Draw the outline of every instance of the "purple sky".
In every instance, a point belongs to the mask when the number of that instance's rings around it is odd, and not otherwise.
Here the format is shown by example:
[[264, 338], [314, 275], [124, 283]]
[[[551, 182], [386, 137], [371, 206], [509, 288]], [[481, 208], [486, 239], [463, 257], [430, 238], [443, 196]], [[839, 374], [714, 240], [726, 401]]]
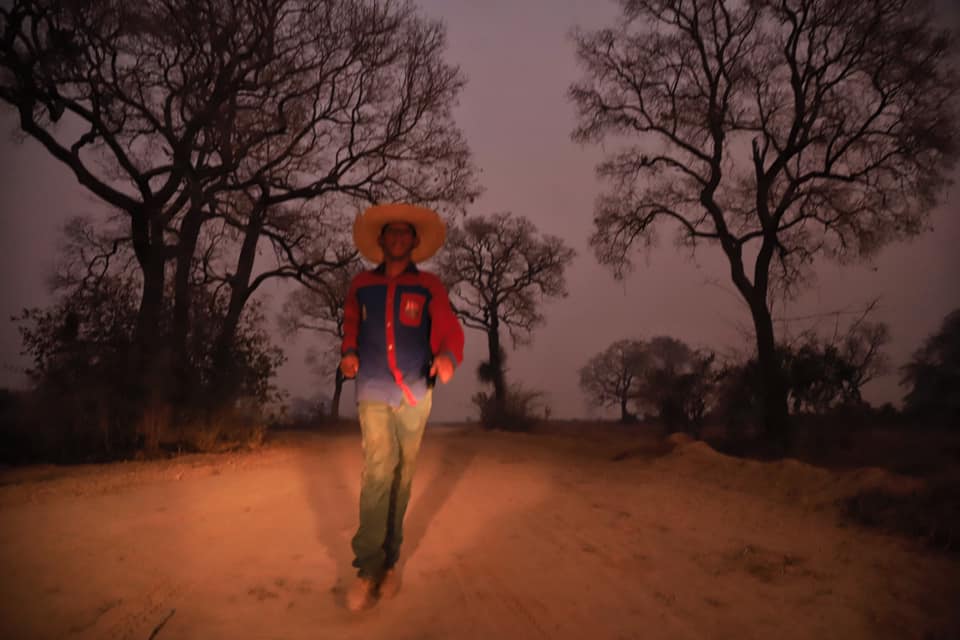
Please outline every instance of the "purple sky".
[[[462, 0], [419, 0], [423, 13], [446, 22], [449, 41], [448, 60], [460, 65], [469, 80], [456, 115], [474, 153], [486, 191], [469, 212], [483, 214], [507, 210], [530, 218], [541, 231], [561, 236], [580, 254], [568, 272], [569, 297], [546, 305], [547, 324], [535, 334], [533, 344], [509, 354], [508, 381], [544, 391], [556, 417], [588, 416], [588, 407], [578, 387], [578, 368], [615, 339], [672, 335], [694, 345], [722, 350], [749, 347], [742, 333], [751, 326], [745, 308], [731, 286], [720, 250], [705, 245], [692, 260], [674, 248], [669, 235], [646, 257], [638, 256], [636, 271], [620, 284], [597, 265], [587, 245], [595, 196], [603, 189], [592, 173], [604, 150], [597, 147], [582, 148], [569, 140], [575, 113], [566, 96], [567, 87], [580, 76], [567, 33], [575, 24], [589, 28], [609, 24], [617, 13], [615, 4], [596, 1], [527, 0], [523, 2]], [[931, 230], [910, 242], [888, 246], [869, 264], [843, 267], [821, 262], [816, 282], [801, 298], [775, 310], [777, 318], [816, 316], [839, 310], [855, 311], [874, 298], [881, 299], [873, 320], [888, 322], [893, 339], [887, 350], [895, 367], [900, 365], [960, 302], [956, 277], [960, 272], [960, 187], [954, 186], [944, 204], [930, 217]], [[102, 209], [96, 200], [76, 184], [74, 178], [30, 140], [18, 145], [10, 136], [14, 123], [8, 111], [1, 111], [0, 170], [3, 197], [0, 201], [0, 268], [5, 275], [0, 310], [0, 386], [23, 385], [19, 338], [9, 317], [26, 306], [44, 304], [50, 299], [44, 283], [55, 259], [60, 227], [68, 216]], [[453, 382], [436, 395], [434, 415], [437, 420], [453, 420], [476, 414], [468, 399], [478, 387], [474, 373], [478, 362], [485, 357], [485, 340], [481, 333], [467, 330], [466, 363]], [[303, 350], [319, 340], [305, 336], [283, 344], [289, 358], [277, 382], [295, 396], [309, 396], [324, 389], [303, 364]], [[865, 395], [870, 402], [899, 401], [902, 395], [895, 373], [869, 385]], [[285, 292], [278, 285], [263, 292], [278, 309]], [[821, 328], [832, 329], [834, 317], [822, 316]], [[351, 410], [352, 389], [346, 394], [344, 410]], [[799, 322], [789, 323], [794, 332], [810, 325]], [[950, 20], [958, 25], [958, 10], [949, 10]]]

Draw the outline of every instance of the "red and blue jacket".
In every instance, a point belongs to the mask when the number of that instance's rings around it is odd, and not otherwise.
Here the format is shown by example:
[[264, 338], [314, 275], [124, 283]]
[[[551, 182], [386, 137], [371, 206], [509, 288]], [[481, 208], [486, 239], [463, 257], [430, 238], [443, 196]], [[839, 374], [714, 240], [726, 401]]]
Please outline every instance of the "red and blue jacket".
[[356, 353], [361, 361], [357, 377], [357, 400], [384, 402], [398, 407], [403, 399], [412, 406], [424, 397], [430, 385], [429, 372], [435, 355], [447, 354], [455, 366], [462, 362], [464, 343], [463, 329], [450, 304], [446, 289], [438, 277], [431, 273], [420, 271], [412, 262], [403, 273], [393, 278], [387, 277], [383, 263], [374, 270], [362, 272], [353, 278], [345, 303], [344, 312], [342, 354]]

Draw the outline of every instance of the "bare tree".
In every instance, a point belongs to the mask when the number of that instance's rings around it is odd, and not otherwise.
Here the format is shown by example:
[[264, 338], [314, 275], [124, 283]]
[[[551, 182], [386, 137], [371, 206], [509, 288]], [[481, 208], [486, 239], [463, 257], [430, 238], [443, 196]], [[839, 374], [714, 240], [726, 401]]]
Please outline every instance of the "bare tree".
[[[342, 256], [330, 256], [325, 215], [335, 207], [358, 209], [361, 203], [396, 198], [457, 206], [477, 193], [467, 147], [452, 120], [451, 108], [464, 81], [458, 69], [442, 61], [445, 38], [441, 24], [421, 18], [408, 2], [348, 0], [203, 0], [120, 4], [98, 0], [64, 4], [49, 0], [17, 0], [10, 9], [0, 9], [0, 98], [18, 111], [22, 131], [38, 140], [93, 193], [129, 216], [134, 249], [144, 275], [137, 333], [143, 346], [140, 368], [152, 366], [166, 337], [160, 319], [167, 292], [165, 278], [167, 261], [175, 260], [172, 344], [182, 356], [191, 315], [191, 282], [198, 260], [230, 289], [230, 299], [217, 343], [225, 365], [242, 310], [260, 284], [272, 276], [308, 279], [343, 265]], [[211, 234], [235, 243], [236, 252], [203, 250], [204, 229], [217, 219], [223, 224]], [[277, 267], [257, 274], [252, 265], [262, 242], [277, 256]]]
[[946, 184], [946, 173], [957, 160], [957, 74], [949, 62], [949, 36], [932, 21], [929, 1], [844, 2], [840, 0], [763, 0], [745, 3], [720, 0], [621, 0], [622, 14], [617, 27], [575, 33], [577, 55], [587, 73], [569, 92], [580, 114], [573, 137], [583, 143], [622, 138], [624, 146], [597, 167], [613, 188], [597, 202], [592, 243], [599, 261], [621, 278], [630, 269], [630, 250], [638, 243], [652, 245], [658, 222], [672, 222], [680, 242], [692, 248], [704, 242], [719, 245], [728, 261], [732, 280], [751, 312], [761, 373], [764, 421], [770, 436], [785, 437], [787, 426], [786, 386], [776, 352], [770, 298], [795, 294], [819, 255], [848, 260], [870, 255], [887, 242], [918, 233]]
[[528, 219], [508, 213], [500, 213], [489, 216], [470, 216], [461, 225], [450, 228], [444, 251], [438, 256], [438, 270], [451, 292], [451, 303], [466, 327], [485, 332], [487, 337], [489, 358], [486, 368], [494, 388], [494, 399], [498, 408], [503, 408], [506, 395], [506, 388], [500, 330], [502, 326], [509, 334], [514, 346], [529, 343], [534, 329], [546, 321], [540, 309], [545, 298], [566, 297], [565, 270], [576, 254], [557, 237], [550, 235], [538, 236], [536, 228]]
[[[223, 87], [229, 78], [215, 70], [209, 56], [199, 56], [198, 43], [189, 51], [192, 64], [177, 64], [177, 56], [165, 57], [174, 42], [183, 40], [184, 18], [173, 18], [161, 28], [159, 16], [148, 6], [115, 10], [107, 2], [65, 3], [25, 0], [0, 10], [3, 37], [0, 52], [0, 98], [16, 110], [21, 130], [38, 141], [47, 151], [74, 173], [80, 183], [103, 201], [129, 215], [132, 241], [144, 277], [137, 328], [141, 368], [155, 355], [164, 291], [164, 265], [169, 253], [165, 233], [168, 223], [190, 199], [182, 186], [201, 133], [214, 114], [210, 107], [223, 97], [213, 95], [207, 87]], [[207, 6], [197, 8], [197, 30], [221, 24], [206, 12]], [[158, 77], [167, 79], [165, 90], [158, 86]]]
[[[231, 176], [232, 203], [223, 209], [230, 224], [243, 232], [242, 249], [230, 282], [234, 300], [228, 320], [235, 318], [257, 287], [270, 278], [322, 279], [326, 271], [340, 269], [355, 257], [352, 251], [332, 250], [343, 214], [373, 202], [397, 200], [458, 207], [477, 194], [468, 149], [451, 117], [451, 108], [464, 82], [458, 69], [442, 61], [445, 39], [442, 24], [421, 19], [407, 2], [378, 3], [330, 1], [316, 4], [313, 11], [297, 13], [304, 42], [298, 44], [295, 71], [276, 69], [290, 80], [251, 98], [246, 94], [233, 100], [218, 143], [233, 156], [246, 159]], [[276, 267], [254, 274], [252, 256], [259, 243], [267, 244], [276, 258]], [[227, 353], [233, 323], [227, 322], [221, 341], [223, 353]]]
[[645, 370], [647, 362], [646, 344], [642, 341], [625, 339], [614, 342], [602, 352], [593, 356], [579, 372], [581, 389], [587, 394], [589, 402], [595, 406], [618, 406], [620, 410], [620, 421], [624, 423], [635, 422], [636, 416], [629, 408], [637, 394], [637, 389]]
[[[24, 351], [33, 357], [34, 365], [29, 371], [34, 393], [41, 401], [23, 418], [50, 432], [49, 446], [58, 447], [61, 439], [65, 449], [55, 455], [125, 455], [137, 448], [155, 453], [163, 435], [166, 446], [191, 445], [187, 426], [198, 416], [194, 404], [215, 372], [211, 356], [214, 337], [225, 313], [226, 301], [202, 281], [192, 283], [195, 302], [188, 345], [190, 360], [196, 364], [196, 387], [163, 407], [173, 419], [175, 429], [145, 430], [152, 423], [130, 421], [142, 407], [134, 390], [139, 381], [131, 379], [128, 360], [134, 343], [141, 276], [125, 225], [103, 232], [100, 225], [78, 217], [67, 222], [61, 258], [51, 282], [56, 301], [44, 308], [26, 309], [13, 320], [19, 325]], [[266, 333], [260, 305], [251, 304], [237, 330], [238, 338], [233, 345], [238, 394], [247, 400], [246, 408], [254, 411], [277, 398], [270, 381], [283, 359]], [[164, 308], [163, 323], [170, 324], [172, 309]], [[39, 447], [47, 447], [37, 433]]]
[[656, 410], [661, 421], [669, 428], [681, 427], [690, 431], [695, 436], [707, 407], [713, 384], [712, 366], [715, 358], [714, 354], [692, 348], [681, 340], [667, 336], [656, 336], [645, 343], [644, 356], [644, 366], [633, 397], [639, 406], [646, 406]]
[[710, 399], [714, 375], [711, 370], [715, 355], [698, 351], [677, 339], [666, 336], [658, 336], [648, 340], [620, 340], [613, 343], [604, 351], [594, 356], [580, 371], [580, 385], [594, 404], [601, 406], [620, 406], [621, 422], [633, 422], [636, 416], [628, 410], [630, 406], [652, 408], [668, 426], [696, 427], [702, 419]]
[[288, 297], [281, 316], [281, 325], [286, 332], [305, 331], [315, 332], [332, 339], [322, 354], [311, 353], [307, 356], [318, 364], [317, 370], [325, 378], [334, 377], [334, 391], [331, 402], [330, 415], [334, 420], [339, 418], [340, 400], [345, 379], [340, 369], [340, 347], [343, 337], [343, 311], [352, 278], [364, 268], [358, 258], [342, 268], [330, 271], [307, 286], [299, 288]]
[[840, 348], [841, 357], [851, 367], [844, 393], [846, 402], [858, 404], [862, 402], [862, 390], [863, 386], [889, 371], [889, 358], [882, 350], [890, 341], [889, 327], [883, 322], [863, 322], [854, 323], [843, 338]]

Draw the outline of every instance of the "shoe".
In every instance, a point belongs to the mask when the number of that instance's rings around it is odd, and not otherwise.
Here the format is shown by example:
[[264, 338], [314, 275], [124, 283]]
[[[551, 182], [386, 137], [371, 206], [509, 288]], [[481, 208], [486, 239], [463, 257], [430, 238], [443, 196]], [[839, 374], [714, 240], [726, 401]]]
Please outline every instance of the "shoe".
[[381, 598], [390, 599], [396, 596], [400, 589], [400, 579], [399, 572], [394, 568], [392, 568], [387, 570], [379, 584], [379, 594]]
[[358, 612], [369, 608], [374, 604], [375, 600], [374, 594], [376, 585], [374, 581], [368, 578], [358, 577], [349, 587], [346, 594], [346, 603], [347, 609], [351, 612]]

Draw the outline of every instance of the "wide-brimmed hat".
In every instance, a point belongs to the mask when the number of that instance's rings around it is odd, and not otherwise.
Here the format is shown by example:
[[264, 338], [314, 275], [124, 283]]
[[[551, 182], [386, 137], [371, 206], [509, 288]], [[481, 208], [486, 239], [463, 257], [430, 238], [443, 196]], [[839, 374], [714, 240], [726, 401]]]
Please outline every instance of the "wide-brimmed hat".
[[407, 223], [415, 227], [420, 244], [412, 251], [412, 262], [422, 262], [433, 256], [443, 245], [446, 233], [446, 226], [439, 214], [428, 208], [402, 203], [387, 203], [370, 207], [355, 219], [353, 230], [354, 240], [357, 248], [366, 259], [378, 264], [384, 261], [383, 252], [377, 241], [384, 226], [391, 223]]

